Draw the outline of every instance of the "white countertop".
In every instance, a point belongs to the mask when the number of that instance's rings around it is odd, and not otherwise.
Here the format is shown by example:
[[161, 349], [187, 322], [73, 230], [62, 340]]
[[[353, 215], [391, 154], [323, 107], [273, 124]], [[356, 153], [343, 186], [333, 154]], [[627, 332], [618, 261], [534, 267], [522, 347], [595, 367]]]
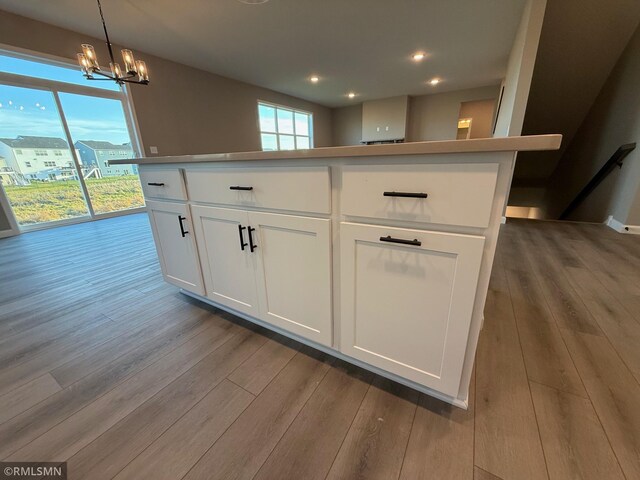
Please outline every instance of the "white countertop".
[[268, 160], [333, 158], [433, 154], [489, 152], [558, 150], [563, 136], [561, 134], [460, 140], [412, 142], [393, 144], [367, 145], [336, 147], [326, 147], [303, 150], [242, 152], [173, 156], [149, 157], [130, 159], [112, 160], [109, 164], [163, 164]]

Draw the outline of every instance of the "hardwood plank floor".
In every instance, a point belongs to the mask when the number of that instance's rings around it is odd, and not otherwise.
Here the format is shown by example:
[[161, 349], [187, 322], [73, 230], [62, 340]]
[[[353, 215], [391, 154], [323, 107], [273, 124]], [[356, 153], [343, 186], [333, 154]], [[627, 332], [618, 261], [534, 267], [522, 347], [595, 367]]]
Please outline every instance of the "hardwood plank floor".
[[312, 479], [450, 479], [515, 480], [531, 478], [640, 479], [640, 236], [620, 235], [601, 225], [513, 220], [502, 226], [479, 345], [468, 411], [461, 410], [319, 353], [187, 297], [162, 281], [146, 215], [141, 214], [42, 231], [0, 240], [0, 459], [68, 461], [69, 479], [183, 478]]

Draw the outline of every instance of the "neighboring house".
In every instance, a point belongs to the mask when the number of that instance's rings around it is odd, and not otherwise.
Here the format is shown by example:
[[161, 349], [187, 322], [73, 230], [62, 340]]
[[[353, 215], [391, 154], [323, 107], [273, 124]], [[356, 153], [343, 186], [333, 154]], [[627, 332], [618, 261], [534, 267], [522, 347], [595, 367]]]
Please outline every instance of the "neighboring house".
[[26, 184], [33, 180], [39, 181], [62, 180], [71, 179], [77, 177], [72, 154], [66, 141], [60, 138], [31, 136], [19, 136], [13, 139], [7, 138], [0, 138], [0, 156], [4, 158], [4, 169], [3, 181], [20, 184]]
[[124, 144], [118, 145], [105, 141], [79, 140], [74, 145], [80, 157], [82, 163], [85, 167], [92, 166], [96, 166], [100, 171], [102, 176], [116, 176], [137, 174], [137, 165], [110, 165], [111, 160], [130, 158], [134, 158], [136, 155], [130, 144]]

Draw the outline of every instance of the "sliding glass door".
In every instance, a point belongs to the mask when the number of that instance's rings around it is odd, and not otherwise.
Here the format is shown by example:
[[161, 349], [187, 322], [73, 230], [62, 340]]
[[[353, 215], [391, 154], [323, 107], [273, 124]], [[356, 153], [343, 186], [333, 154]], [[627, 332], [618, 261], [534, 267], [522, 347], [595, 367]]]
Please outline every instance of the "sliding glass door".
[[81, 163], [86, 186], [93, 209], [96, 215], [145, 206], [136, 165], [113, 165], [109, 162], [118, 159], [135, 158], [137, 155], [133, 148], [122, 105], [119, 100], [66, 93], [60, 93], [59, 96], [64, 116]]
[[67, 141], [63, 126], [53, 93], [49, 91], [0, 85], [0, 178], [18, 224], [23, 226], [71, 219], [90, 215], [80, 182], [80, 178], [71, 149]]
[[133, 119], [125, 91], [111, 82], [97, 82], [88, 84], [76, 67], [51, 61], [39, 61], [16, 54], [0, 53], [0, 188], [4, 189], [17, 222], [23, 231], [56, 222], [70, 222], [98, 217], [141, 208], [144, 202], [136, 165], [112, 165], [112, 160], [138, 157], [140, 150], [133, 130]]

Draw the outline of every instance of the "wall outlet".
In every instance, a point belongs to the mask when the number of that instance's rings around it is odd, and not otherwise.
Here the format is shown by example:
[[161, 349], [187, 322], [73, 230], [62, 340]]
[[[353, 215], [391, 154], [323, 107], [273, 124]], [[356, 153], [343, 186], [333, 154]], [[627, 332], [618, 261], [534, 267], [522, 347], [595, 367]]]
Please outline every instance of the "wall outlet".
[[151, 154], [158, 154], [158, 147], [156, 146], [150, 146], [149, 149]]

